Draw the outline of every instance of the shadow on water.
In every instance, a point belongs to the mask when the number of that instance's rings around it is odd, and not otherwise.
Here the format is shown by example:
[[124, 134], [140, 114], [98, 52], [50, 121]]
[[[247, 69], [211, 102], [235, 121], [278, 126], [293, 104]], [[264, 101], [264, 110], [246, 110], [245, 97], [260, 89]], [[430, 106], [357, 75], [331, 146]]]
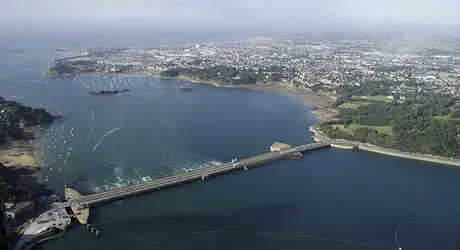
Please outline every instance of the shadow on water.
[[136, 232], [148, 231], [152, 229], [150, 225], [155, 225], [156, 230], [170, 234], [172, 232], [178, 233], [189, 230], [195, 230], [198, 228], [201, 230], [208, 230], [210, 229], [217, 230], [224, 226], [228, 229], [236, 229], [243, 228], [249, 230], [258, 230], [265, 228], [265, 224], [269, 224], [273, 221], [277, 221], [281, 220], [285, 217], [296, 212], [299, 208], [294, 203], [280, 202], [274, 202], [259, 206], [247, 207], [240, 209], [231, 210], [224, 215], [210, 212], [190, 213], [170, 213], [144, 218], [136, 218], [120, 221], [98, 221], [98, 213], [93, 214], [92, 220], [97, 222], [94, 224], [102, 225], [110, 223], [118, 226], [129, 231]]
[[0, 162], [0, 176], [3, 176], [4, 180], [9, 183], [13, 183], [18, 186], [18, 188], [24, 192], [33, 191], [39, 196], [48, 196], [52, 194], [52, 190], [48, 188], [45, 184], [39, 182], [38, 178], [36, 174], [36, 170], [31, 169], [27, 168], [9, 168], [5, 167]]
[[97, 221], [98, 222], [100, 218], [100, 209], [97, 207], [90, 207], [90, 213], [88, 221], [91, 223], [92, 222], [96, 222], [96, 223], [94, 224], [98, 224]]

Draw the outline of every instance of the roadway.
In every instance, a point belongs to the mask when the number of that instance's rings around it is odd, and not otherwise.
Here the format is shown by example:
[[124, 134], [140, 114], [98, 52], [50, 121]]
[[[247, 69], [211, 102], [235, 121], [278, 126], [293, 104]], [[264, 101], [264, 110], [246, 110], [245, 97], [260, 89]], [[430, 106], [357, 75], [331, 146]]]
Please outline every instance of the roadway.
[[76, 204], [83, 204], [92, 205], [111, 201], [147, 192], [149, 191], [162, 189], [194, 181], [201, 180], [214, 176], [228, 172], [251, 167], [289, 157], [294, 153], [318, 149], [330, 146], [330, 142], [316, 142], [318, 143], [307, 144], [285, 149], [280, 151], [271, 152], [243, 159], [240, 160], [235, 163], [231, 162], [221, 164], [211, 167], [198, 169], [180, 174], [129, 186], [115, 189], [95, 194], [88, 195], [71, 201], [66, 201], [58, 204], [59, 207], [64, 208]]

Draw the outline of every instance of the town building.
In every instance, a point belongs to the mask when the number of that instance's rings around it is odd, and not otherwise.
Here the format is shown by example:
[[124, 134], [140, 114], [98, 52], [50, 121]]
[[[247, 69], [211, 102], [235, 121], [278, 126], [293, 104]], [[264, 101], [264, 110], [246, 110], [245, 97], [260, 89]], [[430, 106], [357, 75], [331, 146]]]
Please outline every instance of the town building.
[[22, 219], [33, 213], [34, 203], [29, 201], [23, 201], [12, 206], [5, 211], [5, 216], [7, 219], [11, 219], [15, 221]]

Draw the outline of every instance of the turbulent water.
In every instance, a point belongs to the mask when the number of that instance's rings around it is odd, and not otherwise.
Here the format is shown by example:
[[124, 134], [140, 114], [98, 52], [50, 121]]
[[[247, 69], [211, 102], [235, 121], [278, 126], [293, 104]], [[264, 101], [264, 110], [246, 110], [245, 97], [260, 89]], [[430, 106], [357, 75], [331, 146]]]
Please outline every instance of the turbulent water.
[[[457, 233], [460, 229], [460, 201], [457, 189], [460, 170], [366, 153], [327, 149], [309, 153], [301, 161], [289, 160], [271, 164], [245, 172], [235, 173], [201, 182], [148, 194], [92, 209], [90, 222], [103, 231], [98, 239], [82, 226], [75, 226], [65, 236], [43, 244], [40, 248], [45, 250], [78, 249], [320, 249], [375, 249], [458, 249], [460, 245]], [[62, 194], [64, 182], [72, 182], [82, 174], [89, 179], [78, 181], [78, 189], [83, 193], [98, 192], [217, 164], [222, 162], [266, 152], [273, 141], [280, 141], [295, 145], [312, 141], [307, 127], [317, 122], [311, 117], [311, 109], [282, 94], [241, 89], [222, 89], [200, 84], [195, 92], [170, 91], [184, 82], [163, 82], [152, 78], [132, 77], [83, 77], [62, 79], [50, 78], [41, 75], [47, 69], [50, 58], [37, 50], [18, 54], [4, 52], [0, 60], [0, 80], [1, 96], [37, 107], [43, 107], [64, 117], [40, 133], [37, 154], [43, 168], [38, 177], [57, 192]], [[92, 96], [88, 91], [110, 88], [128, 88], [133, 91], [111, 96]]]

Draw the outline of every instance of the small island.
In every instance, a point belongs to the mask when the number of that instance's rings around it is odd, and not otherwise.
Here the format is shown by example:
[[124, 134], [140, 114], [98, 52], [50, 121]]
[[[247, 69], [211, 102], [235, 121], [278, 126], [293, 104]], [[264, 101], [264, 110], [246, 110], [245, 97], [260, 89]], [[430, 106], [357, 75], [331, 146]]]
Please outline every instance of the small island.
[[191, 92], [197, 89], [196, 88], [195, 86], [181, 86], [180, 89], [181, 91], [186, 92]]
[[10, 52], [15, 53], [23, 53], [23, 50], [19, 49], [14, 49]]
[[113, 89], [111, 90], [106, 90], [94, 91], [90, 91], [89, 94], [92, 95], [100, 96], [103, 95], [115, 95], [119, 93], [132, 91], [129, 89], [125, 89], [119, 90]]

